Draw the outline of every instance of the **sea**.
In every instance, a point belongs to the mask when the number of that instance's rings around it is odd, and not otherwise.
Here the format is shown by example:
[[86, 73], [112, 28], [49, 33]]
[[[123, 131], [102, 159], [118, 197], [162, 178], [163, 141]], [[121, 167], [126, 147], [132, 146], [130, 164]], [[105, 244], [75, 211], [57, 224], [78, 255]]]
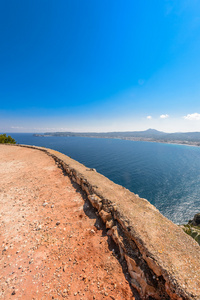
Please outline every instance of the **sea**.
[[146, 199], [151, 203], [165, 216], [176, 224], [183, 224], [188, 222], [195, 214], [200, 212], [200, 147], [172, 144], [157, 143], [153, 142], [132, 141], [116, 139], [78, 137], [36, 137], [29, 133], [12, 133], [11, 136], [20, 144], [41, 146], [53, 149], [65, 154], [85, 165], [89, 168], [94, 168], [100, 173], [107, 177], [114, 182], [123, 186], [141, 197]]

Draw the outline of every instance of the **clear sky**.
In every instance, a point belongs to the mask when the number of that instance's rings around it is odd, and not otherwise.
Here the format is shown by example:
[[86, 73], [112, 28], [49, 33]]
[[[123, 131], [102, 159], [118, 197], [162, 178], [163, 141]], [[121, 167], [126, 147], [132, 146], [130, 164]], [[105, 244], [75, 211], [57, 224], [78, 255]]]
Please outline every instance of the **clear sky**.
[[57, 131], [122, 131], [143, 130], [152, 128], [168, 132], [181, 131], [200, 131], [200, 0], [91, 0], [18, 0], [0, 0], [0, 132], [34, 132]]

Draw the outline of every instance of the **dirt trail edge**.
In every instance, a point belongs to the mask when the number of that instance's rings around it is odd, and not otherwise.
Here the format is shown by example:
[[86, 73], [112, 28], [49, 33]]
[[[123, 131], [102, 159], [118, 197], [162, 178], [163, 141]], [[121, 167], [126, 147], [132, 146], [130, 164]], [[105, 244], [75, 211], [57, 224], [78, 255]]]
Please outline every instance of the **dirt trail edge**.
[[57, 165], [53, 158], [39, 150], [5, 145], [0, 145], [0, 270], [0, 299], [70, 299], [88, 300], [109, 299], [138, 299], [138, 297], [130, 287], [126, 267], [120, 264], [118, 257], [118, 250], [115, 245], [106, 234], [106, 229], [85, 195], [77, 185], [71, 182], [68, 176], [64, 176], [61, 169]]

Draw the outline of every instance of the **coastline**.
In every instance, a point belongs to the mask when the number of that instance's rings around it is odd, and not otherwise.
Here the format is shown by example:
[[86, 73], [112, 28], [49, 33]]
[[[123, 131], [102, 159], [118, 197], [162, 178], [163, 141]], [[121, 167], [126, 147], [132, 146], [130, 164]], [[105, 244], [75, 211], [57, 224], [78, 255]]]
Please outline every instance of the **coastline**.
[[[113, 140], [109, 139], [105, 139], [74, 137], [67, 137], [58, 136], [54, 136], [35, 138], [32, 132], [29, 136], [23, 135], [14, 135], [18, 143], [23, 144], [27, 144], [52, 148], [65, 154], [81, 162], [89, 167], [94, 168], [115, 182], [125, 187], [143, 197], [147, 199], [159, 209], [162, 213], [176, 224], [186, 224], [198, 211], [194, 203], [198, 200], [198, 193], [191, 187], [192, 198], [187, 194], [187, 190], [191, 184], [192, 178], [190, 174], [192, 165], [192, 173], [196, 174], [194, 179], [196, 183], [195, 190], [199, 190], [197, 178], [199, 174], [198, 170], [200, 166], [199, 157], [199, 149], [191, 146], [190, 148], [177, 145], [167, 145], [163, 143], [147, 142], [126, 142], [118, 138]], [[169, 177], [172, 192], [166, 183], [167, 183]], [[183, 178], [181, 177], [185, 167], [187, 171]], [[127, 179], [122, 175], [128, 172], [129, 176]], [[179, 196], [176, 187], [181, 188], [181, 192]], [[170, 174], [170, 164], [172, 164], [173, 171]], [[193, 152], [197, 160], [194, 164]], [[184, 178], [187, 178], [186, 184], [183, 184]], [[186, 153], [183, 160], [181, 153]], [[176, 176], [178, 171], [181, 180]], [[164, 174], [160, 179], [158, 174]], [[144, 178], [138, 177], [143, 173]], [[140, 162], [140, 167], [136, 168], [139, 164], [138, 157]], [[188, 200], [191, 205], [186, 205]], [[190, 171], [186, 168], [190, 165]], [[145, 181], [145, 189], [142, 183]], [[159, 156], [159, 161], [157, 158], [157, 153]], [[131, 180], [131, 178], [136, 178], [136, 180]], [[178, 204], [180, 199], [181, 205]], [[121, 171], [118, 173], [119, 167]], [[182, 209], [179, 207], [183, 205]], [[117, 159], [116, 163], [113, 162]], [[112, 166], [112, 170], [109, 166]], [[105, 153], [106, 155], [100, 154]]]
[[[184, 141], [179, 140], [171, 141], [173, 140], [166, 141], [159, 139], [146, 138], [138, 137], [139, 138], [133, 137], [126, 137], [112, 136], [114, 137], [108, 136], [102, 136], [84, 135], [78, 135], [73, 137], [76, 137], [93, 138], [97, 138], [102, 139], [100, 138], [107, 139], [117, 139], [131, 141], [135, 141], [148, 142], [157, 143], [170, 144], [187, 146], [198, 147], [200, 147], [200, 142], [191, 142], [186, 140]], [[35, 137], [72, 137], [74, 136], [72, 135], [62, 135], [44, 134], [34, 134]]]
[[139, 139], [132, 139], [122, 138], [118, 138], [124, 140], [139, 141], [148, 142], [159, 143], [168, 144], [181, 145], [186, 146], [199, 147], [200, 145], [199, 141], [198, 144], [191, 143], [187, 142], [188, 143], [181, 141], [174, 141], [176, 142], [170, 141], [155, 140]]

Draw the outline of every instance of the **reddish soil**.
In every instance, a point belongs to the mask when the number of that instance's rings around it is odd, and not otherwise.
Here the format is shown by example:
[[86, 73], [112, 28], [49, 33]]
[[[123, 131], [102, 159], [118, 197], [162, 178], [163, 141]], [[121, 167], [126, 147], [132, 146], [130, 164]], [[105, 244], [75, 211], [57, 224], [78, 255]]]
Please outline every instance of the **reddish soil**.
[[0, 145], [0, 249], [1, 253], [0, 260], [0, 299], [77, 299], [89, 300], [100, 299], [135, 299], [128, 281], [128, 275], [124, 266], [119, 262], [117, 249], [110, 239], [106, 234], [105, 228], [88, 201], [78, 186], [73, 184], [69, 178], [63, 175], [62, 170], [58, 168], [54, 160], [43, 152], [31, 149], [5, 145]]

